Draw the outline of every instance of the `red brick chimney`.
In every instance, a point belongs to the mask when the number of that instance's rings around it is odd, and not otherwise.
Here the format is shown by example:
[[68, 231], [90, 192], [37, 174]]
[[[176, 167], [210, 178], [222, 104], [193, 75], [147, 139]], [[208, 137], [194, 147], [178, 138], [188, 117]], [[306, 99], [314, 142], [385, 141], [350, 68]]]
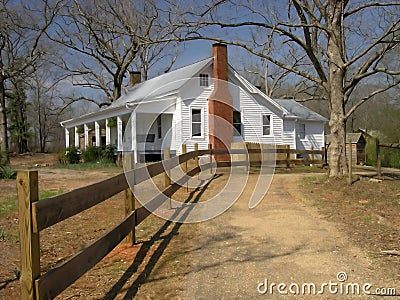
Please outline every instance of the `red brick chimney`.
[[[229, 148], [233, 140], [233, 111], [232, 98], [229, 92], [228, 85], [228, 63], [227, 46], [224, 44], [217, 43], [213, 45], [213, 51], [214, 61], [213, 65], [214, 79], [214, 89], [208, 100], [209, 120], [209, 143], [212, 144], [213, 149], [225, 149]], [[225, 161], [230, 160], [230, 155], [219, 155], [215, 157], [217, 161]]]
[[137, 84], [141, 82], [141, 72], [139, 71], [129, 71], [130, 81], [129, 86], [132, 87]]

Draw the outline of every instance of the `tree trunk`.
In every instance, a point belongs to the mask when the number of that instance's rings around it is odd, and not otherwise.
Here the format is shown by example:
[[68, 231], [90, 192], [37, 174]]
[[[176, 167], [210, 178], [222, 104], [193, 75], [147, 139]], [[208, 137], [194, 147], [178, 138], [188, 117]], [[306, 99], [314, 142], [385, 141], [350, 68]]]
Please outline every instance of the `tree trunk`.
[[40, 92], [39, 83], [37, 86], [36, 92], [36, 96], [38, 115], [38, 122], [39, 138], [39, 142], [40, 152], [43, 153], [45, 152], [43, 139], [42, 120], [42, 109], [40, 99]]
[[[0, 73], [0, 154], [1, 152], [0, 159], [0, 165], [7, 164], [9, 163], [8, 143], [7, 124], [6, 106], [5, 99], [5, 79], [1, 71]], [[2, 70], [3, 64], [2, 65], [1, 55], [0, 57], [0, 70]]]
[[331, 134], [331, 140], [328, 151], [329, 165], [329, 177], [335, 177], [348, 174], [348, 169], [346, 155], [346, 145], [345, 141], [346, 129], [345, 111], [344, 104], [344, 83], [346, 72], [344, 65], [344, 39], [342, 18], [344, 9], [343, 2], [339, 3], [335, 0], [331, 0], [329, 7], [330, 22], [327, 24], [330, 32], [328, 40], [328, 45], [327, 52], [329, 59], [329, 79], [326, 88], [328, 92], [330, 105], [330, 119], [329, 123]]
[[18, 94], [19, 99], [18, 100], [19, 106], [19, 110], [21, 125], [21, 138], [20, 145], [21, 153], [25, 153], [30, 152], [29, 145], [28, 147], [29, 131], [26, 115], [26, 106], [25, 97]]

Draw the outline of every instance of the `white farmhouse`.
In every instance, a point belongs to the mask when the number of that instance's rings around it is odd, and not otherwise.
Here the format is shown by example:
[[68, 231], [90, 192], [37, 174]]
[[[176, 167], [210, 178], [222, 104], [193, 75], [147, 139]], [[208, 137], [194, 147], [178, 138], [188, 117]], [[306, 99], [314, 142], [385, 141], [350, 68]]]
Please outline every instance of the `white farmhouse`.
[[[169, 147], [172, 153], [179, 153], [182, 144], [186, 144], [188, 151], [193, 150], [194, 144], [198, 144], [200, 149], [207, 149], [209, 143], [215, 148], [229, 148], [230, 143], [239, 141], [286, 145], [290, 145], [290, 149], [321, 149], [324, 145], [324, 123], [328, 120], [293, 100], [281, 99], [283, 100], [271, 99], [240, 75], [227, 62], [227, 46], [222, 44], [213, 44], [213, 56], [146, 81], [140, 82], [138, 74], [131, 74], [131, 87], [128, 92], [108, 107], [99, 111], [61, 122], [65, 129], [66, 147], [73, 145], [84, 148], [93, 145], [116, 144], [118, 151], [133, 151], [136, 162], [140, 162], [150, 155], [160, 156], [163, 148]], [[83, 126], [84, 136], [83, 145], [80, 145], [79, 130]]]

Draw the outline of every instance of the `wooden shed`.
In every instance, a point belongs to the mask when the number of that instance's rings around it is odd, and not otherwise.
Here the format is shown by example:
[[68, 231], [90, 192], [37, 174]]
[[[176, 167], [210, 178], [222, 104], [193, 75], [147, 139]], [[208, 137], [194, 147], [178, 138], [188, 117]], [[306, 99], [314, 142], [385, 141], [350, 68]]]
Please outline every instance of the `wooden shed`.
[[[366, 161], [366, 154], [365, 150], [366, 144], [366, 140], [363, 135], [362, 133], [346, 133], [346, 154], [348, 158], [349, 156], [348, 154], [351, 146], [352, 151], [352, 164], [355, 165], [364, 165]], [[330, 142], [330, 135], [326, 135], [325, 140], [326, 146], [328, 149]], [[329, 155], [328, 157], [328, 164], [329, 162]]]

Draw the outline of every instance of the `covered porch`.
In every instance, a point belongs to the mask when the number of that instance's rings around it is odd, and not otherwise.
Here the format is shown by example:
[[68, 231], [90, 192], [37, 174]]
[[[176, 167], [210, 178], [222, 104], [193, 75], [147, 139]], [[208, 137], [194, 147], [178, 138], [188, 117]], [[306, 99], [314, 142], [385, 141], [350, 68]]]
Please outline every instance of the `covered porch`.
[[61, 123], [65, 131], [65, 147], [75, 146], [83, 151], [92, 146], [102, 147], [108, 145], [115, 145], [117, 152], [133, 152], [135, 163], [161, 160], [162, 149], [167, 147], [170, 148], [173, 134], [171, 128], [172, 128], [173, 112], [164, 112], [160, 114], [148, 112], [140, 112], [125, 108], [125, 110], [101, 116], [99, 112], [94, 115], [89, 114], [76, 119], [67, 120]]

